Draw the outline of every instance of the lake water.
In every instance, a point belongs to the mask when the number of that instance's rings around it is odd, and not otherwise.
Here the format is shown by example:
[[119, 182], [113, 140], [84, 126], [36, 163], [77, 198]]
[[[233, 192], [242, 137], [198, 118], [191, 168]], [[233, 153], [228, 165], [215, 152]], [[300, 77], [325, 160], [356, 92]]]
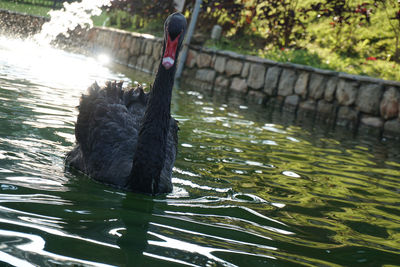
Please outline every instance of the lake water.
[[61, 51], [41, 48], [24, 42], [0, 39], [0, 263], [18, 266], [254, 266], [391, 266], [400, 264], [400, 143], [359, 134], [355, 137], [347, 131], [330, 131], [314, 126], [293, 123], [283, 115], [234, 97], [227, 98], [190, 88], [175, 88], [172, 103], [173, 116], [180, 121], [179, 152], [173, 174], [174, 191], [170, 194], [154, 197], [120, 191], [98, 183], [76, 172], [65, 171], [63, 159], [74, 143], [74, 125], [80, 96], [93, 81], [103, 84], [108, 79], [150, 83], [153, 77], [120, 67], [102, 65], [99, 60]]

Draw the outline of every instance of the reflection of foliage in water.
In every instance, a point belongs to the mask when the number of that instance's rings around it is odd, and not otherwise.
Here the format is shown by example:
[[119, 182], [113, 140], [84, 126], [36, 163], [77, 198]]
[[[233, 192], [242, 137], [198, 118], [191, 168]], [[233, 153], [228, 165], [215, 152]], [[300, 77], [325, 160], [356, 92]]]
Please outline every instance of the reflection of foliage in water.
[[[348, 140], [345, 136], [337, 138], [317, 136], [299, 127], [291, 125], [285, 127], [278, 124], [268, 123], [251, 119], [250, 111], [244, 106], [222, 103], [195, 92], [187, 92], [192, 100], [180, 103], [177, 113], [181, 123], [180, 140], [183, 141], [176, 166], [181, 169], [199, 175], [190, 178], [193, 182], [210, 186], [216, 189], [214, 194], [219, 195], [222, 191], [234, 199], [224, 201], [225, 206], [233, 203], [236, 195], [236, 200], [249, 199], [242, 204], [266, 216], [272, 217], [297, 229], [296, 236], [290, 238], [294, 244], [301, 241], [305, 246], [332, 249], [342, 247], [361, 246], [382, 251], [384, 257], [395, 258], [387, 255], [383, 251], [398, 253], [396, 247], [399, 247], [397, 227], [399, 220], [397, 204], [399, 197], [397, 189], [400, 176], [400, 165], [394, 161], [382, 159], [381, 151], [369, 143], [357, 145], [357, 141]], [[263, 232], [270, 237], [272, 232]], [[389, 147], [387, 153], [393, 153]]]
[[376, 139], [363, 136], [354, 139], [336, 132], [328, 132], [315, 126], [296, 126], [289, 114], [284, 114], [247, 103], [235, 97], [210, 97], [204, 92], [174, 89], [172, 113], [180, 122], [180, 147], [173, 175], [174, 193], [153, 198], [138, 194], [122, 192], [95, 182], [76, 172], [64, 171], [63, 158], [66, 152], [71, 149], [74, 139], [73, 131], [78, 99], [90, 80], [138, 78], [147, 82], [152, 78], [117, 68], [115, 74], [84, 57], [61, 53], [59, 61], [91, 71], [88, 72], [67, 68], [72, 74], [60, 79], [37, 74], [45, 57], [31, 55], [28, 62], [18, 60], [17, 52], [10, 60], [11, 48], [0, 54], [0, 114], [0, 245], [3, 252], [18, 258], [29, 259], [31, 263], [41, 266], [50, 261], [60, 265], [93, 265], [97, 262], [121, 266], [130, 265], [157, 266], [173, 262], [207, 266], [314, 265], [397, 264], [399, 241], [399, 221], [398, 194], [400, 171], [398, 143], [377, 143]]

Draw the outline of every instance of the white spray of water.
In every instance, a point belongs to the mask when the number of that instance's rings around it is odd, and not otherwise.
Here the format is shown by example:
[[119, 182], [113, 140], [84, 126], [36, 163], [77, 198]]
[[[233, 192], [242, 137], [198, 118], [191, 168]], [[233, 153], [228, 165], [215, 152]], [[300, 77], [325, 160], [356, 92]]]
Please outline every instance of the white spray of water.
[[33, 37], [35, 41], [41, 44], [48, 44], [52, 41], [60, 34], [62, 34], [68, 37], [68, 30], [74, 30], [77, 26], [86, 27], [93, 27], [93, 22], [90, 17], [100, 15], [102, 11], [101, 7], [110, 5], [112, 0], [83, 0], [80, 2], [64, 3], [64, 7], [60, 10], [53, 10], [49, 12], [51, 19], [43, 25], [41, 31]]

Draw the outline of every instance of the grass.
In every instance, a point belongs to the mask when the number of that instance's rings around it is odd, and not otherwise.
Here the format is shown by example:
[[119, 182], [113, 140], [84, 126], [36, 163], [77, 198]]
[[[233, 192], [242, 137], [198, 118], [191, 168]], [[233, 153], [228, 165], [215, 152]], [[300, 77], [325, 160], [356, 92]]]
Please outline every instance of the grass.
[[0, 9], [4, 9], [18, 12], [23, 13], [40, 16], [49, 17], [48, 13], [51, 9], [52, 8], [48, 7], [33, 5], [15, 2], [7, 1], [0, 1]]
[[[27, 14], [45, 17], [49, 18], [51, 16], [47, 13], [53, 9], [50, 7], [37, 5], [33, 5], [24, 3], [20, 3], [11, 1], [0, 1], [0, 9], [2, 9], [14, 11]], [[99, 16], [92, 17], [93, 23], [96, 26], [105, 26], [106, 22], [109, 18], [108, 13], [104, 12]]]

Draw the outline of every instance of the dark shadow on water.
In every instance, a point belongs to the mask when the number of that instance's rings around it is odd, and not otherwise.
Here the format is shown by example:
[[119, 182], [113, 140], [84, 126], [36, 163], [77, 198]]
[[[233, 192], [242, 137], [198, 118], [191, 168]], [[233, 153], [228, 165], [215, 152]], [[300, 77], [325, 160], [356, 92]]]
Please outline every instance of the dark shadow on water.
[[126, 229], [121, 232], [121, 237], [117, 240], [117, 244], [121, 249], [126, 259], [126, 266], [144, 266], [146, 260], [143, 255], [143, 253], [146, 249], [148, 244], [148, 235], [149, 223], [151, 222], [153, 214], [154, 200], [150, 196], [131, 194], [133, 193], [128, 193], [126, 197], [123, 199], [121, 208], [120, 217]]

